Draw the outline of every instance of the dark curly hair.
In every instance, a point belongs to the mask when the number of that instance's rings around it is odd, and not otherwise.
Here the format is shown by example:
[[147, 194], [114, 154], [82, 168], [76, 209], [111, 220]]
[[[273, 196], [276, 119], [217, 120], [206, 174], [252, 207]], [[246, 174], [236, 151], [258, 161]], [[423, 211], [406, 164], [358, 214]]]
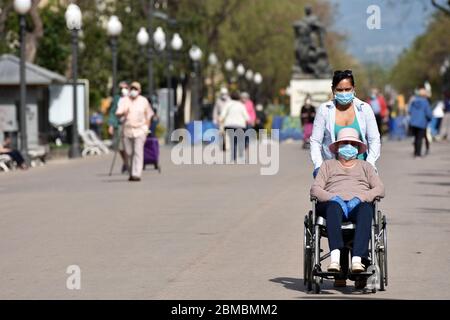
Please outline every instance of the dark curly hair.
[[339, 83], [340, 82], [345, 79], [350, 79], [352, 86], [355, 86], [355, 82], [353, 74], [351, 70], [347, 70], [341, 71], [342, 70], [339, 70], [335, 71], [333, 76], [332, 87], [333, 89], [336, 88]]

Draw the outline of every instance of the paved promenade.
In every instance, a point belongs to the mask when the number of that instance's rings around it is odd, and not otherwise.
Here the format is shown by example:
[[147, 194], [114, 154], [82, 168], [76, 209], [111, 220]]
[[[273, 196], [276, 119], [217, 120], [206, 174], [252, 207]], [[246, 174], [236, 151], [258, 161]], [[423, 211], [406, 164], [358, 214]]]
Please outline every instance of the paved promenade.
[[[335, 290], [330, 282], [325, 280], [322, 295], [307, 294], [303, 285], [302, 256], [303, 218], [310, 207], [308, 193], [312, 181], [309, 155], [297, 144], [285, 144], [280, 147], [280, 172], [273, 176], [260, 176], [258, 166], [174, 166], [170, 160], [170, 150], [163, 148], [161, 158], [163, 170], [161, 175], [150, 169], [145, 172], [141, 183], [130, 183], [117, 172], [111, 177], [107, 175], [113, 155], [70, 161], [66, 160], [50, 162], [47, 166], [24, 172], [0, 173], [0, 299], [325, 299], [380, 299], [450, 299], [450, 147], [450, 143], [433, 143], [430, 156], [419, 160], [413, 160], [411, 140], [401, 142], [387, 142], [382, 149], [382, 157], [378, 163], [380, 174], [386, 186], [386, 197], [380, 206], [388, 218], [389, 262], [389, 284], [387, 291], [374, 294], [358, 294], [353, 292], [353, 283], [348, 281], [348, 288]], [[78, 265], [81, 269], [81, 290], [67, 290], [68, 265]]]

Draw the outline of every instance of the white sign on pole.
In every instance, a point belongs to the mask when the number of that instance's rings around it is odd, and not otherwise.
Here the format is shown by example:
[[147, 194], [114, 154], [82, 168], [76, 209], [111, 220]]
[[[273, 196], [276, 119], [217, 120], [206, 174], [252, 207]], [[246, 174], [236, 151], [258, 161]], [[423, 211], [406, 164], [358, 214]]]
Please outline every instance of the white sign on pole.
[[[71, 125], [73, 120], [73, 84], [57, 84], [49, 86], [50, 97], [49, 122], [55, 127], [61, 126], [65, 127]], [[81, 133], [87, 130], [88, 126], [89, 108], [88, 102], [89, 88], [87, 81], [80, 81], [77, 86], [77, 108], [78, 132]]]
[[14, 132], [18, 131], [17, 110], [16, 106], [13, 104], [10, 104], [6, 105], [0, 105], [0, 132]]
[[39, 130], [38, 125], [39, 127], [38, 118], [38, 108], [36, 104], [27, 104], [26, 119], [27, 132], [28, 142], [28, 146], [35, 146], [39, 145]]
[[293, 79], [290, 84], [291, 114], [292, 117], [297, 117], [300, 115], [301, 109], [305, 102], [307, 95], [311, 96], [313, 105], [317, 107], [322, 103], [328, 101], [331, 97], [331, 91], [332, 79]]

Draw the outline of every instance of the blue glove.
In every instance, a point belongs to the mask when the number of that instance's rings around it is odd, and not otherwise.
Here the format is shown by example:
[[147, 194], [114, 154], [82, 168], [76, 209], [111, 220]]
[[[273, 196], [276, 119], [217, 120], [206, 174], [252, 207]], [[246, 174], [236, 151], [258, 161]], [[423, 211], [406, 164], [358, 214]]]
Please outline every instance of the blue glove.
[[315, 169], [314, 168], [313, 175], [314, 180], [315, 179], [319, 171], [320, 167], [319, 167]]
[[353, 198], [347, 202], [347, 206], [348, 210], [349, 213], [356, 207], [361, 203], [361, 200], [357, 197], [355, 197]]
[[338, 196], [334, 196], [330, 201], [333, 201], [338, 203], [341, 207], [343, 211], [345, 216], [348, 218], [348, 214], [349, 212], [348, 208], [346, 204], [342, 198]]

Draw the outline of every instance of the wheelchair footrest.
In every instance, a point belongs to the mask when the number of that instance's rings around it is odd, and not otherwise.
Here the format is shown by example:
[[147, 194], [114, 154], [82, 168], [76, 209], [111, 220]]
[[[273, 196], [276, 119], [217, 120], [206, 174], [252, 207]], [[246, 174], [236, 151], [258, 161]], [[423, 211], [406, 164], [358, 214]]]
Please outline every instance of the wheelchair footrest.
[[347, 273], [347, 278], [352, 281], [358, 280], [362, 278], [368, 278], [374, 274], [375, 272], [376, 271], [370, 272], [365, 271], [367, 272], [352, 273], [349, 271], [348, 275]]
[[351, 273], [350, 271], [346, 274], [345, 274], [341, 272], [325, 272], [314, 270], [313, 272], [313, 276], [318, 276], [322, 278], [331, 279], [338, 277], [339, 278], [347, 278], [352, 281], [356, 279], [363, 278], [367, 278], [373, 275], [375, 273], [373, 272], [367, 272]]
[[315, 271], [314, 270], [313, 275], [328, 279], [338, 277], [342, 277], [345, 275], [341, 272], [329, 272]]

